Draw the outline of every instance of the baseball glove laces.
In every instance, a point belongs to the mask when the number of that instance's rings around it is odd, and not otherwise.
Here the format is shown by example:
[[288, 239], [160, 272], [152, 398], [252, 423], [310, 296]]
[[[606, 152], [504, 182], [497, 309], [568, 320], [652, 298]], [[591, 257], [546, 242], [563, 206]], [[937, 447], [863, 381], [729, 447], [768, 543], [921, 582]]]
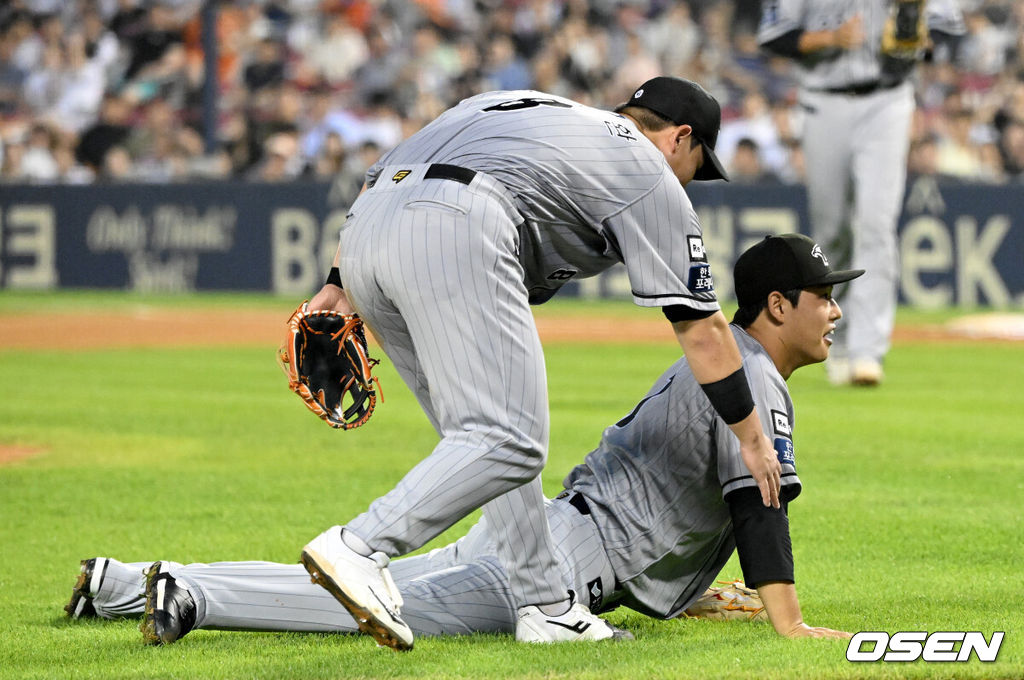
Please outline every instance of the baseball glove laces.
[[369, 357], [363, 322], [357, 314], [343, 314], [329, 310], [308, 310], [308, 301], [302, 303], [288, 319], [286, 336], [277, 353], [277, 361], [288, 379], [288, 387], [299, 396], [310, 410], [332, 427], [347, 430], [364, 425], [373, 413], [379, 393], [383, 400], [379, 379], [371, 371], [380, 361]]

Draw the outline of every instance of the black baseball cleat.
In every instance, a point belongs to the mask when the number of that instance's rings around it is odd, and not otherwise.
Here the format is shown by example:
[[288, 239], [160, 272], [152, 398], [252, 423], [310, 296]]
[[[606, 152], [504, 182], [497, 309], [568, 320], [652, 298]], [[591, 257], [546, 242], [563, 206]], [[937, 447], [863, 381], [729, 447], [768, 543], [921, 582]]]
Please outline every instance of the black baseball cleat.
[[69, 602], [64, 608], [67, 616], [72, 619], [93, 618], [98, 616], [92, 601], [101, 586], [106, 573], [108, 560], [102, 556], [81, 561], [80, 572], [77, 579]]
[[178, 584], [174, 578], [165, 570], [164, 563], [157, 561], [146, 572], [145, 612], [140, 627], [146, 645], [163, 645], [175, 642], [192, 630], [196, 621], [196, 604], [187, 587]]

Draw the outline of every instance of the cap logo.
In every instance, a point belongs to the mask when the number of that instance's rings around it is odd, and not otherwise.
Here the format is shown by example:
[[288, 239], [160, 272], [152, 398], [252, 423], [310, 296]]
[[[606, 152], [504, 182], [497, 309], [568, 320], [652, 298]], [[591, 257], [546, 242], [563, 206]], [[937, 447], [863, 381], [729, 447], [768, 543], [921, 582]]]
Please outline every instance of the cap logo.
[[639, 98], [643, 95], [644, 91], [643, 87], [642, 89], [637, 90], [634, 95], [633, 98]]
[[821, 259], [821, 260], [826, 267], [831, 266], [828, 260], [822, 251], [819, 245], [815, 244], [811, 251], [811, 256]]

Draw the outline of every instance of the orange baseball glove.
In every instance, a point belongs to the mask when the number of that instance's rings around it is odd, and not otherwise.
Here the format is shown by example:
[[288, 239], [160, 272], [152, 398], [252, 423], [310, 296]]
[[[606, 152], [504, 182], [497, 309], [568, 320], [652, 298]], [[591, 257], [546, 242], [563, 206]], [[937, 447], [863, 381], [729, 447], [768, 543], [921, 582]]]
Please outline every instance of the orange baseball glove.
[[379, 380], [370, 372], [379, 360], [369, 358], [363, 322], [356, 314], [346, 315], [327, 310], [308, 311], [308, 302], [303, 302], [288, 319], [286, 337], [278, 351], [278, 362], [288, 379], [290, 389], [300, 397], [308, 408], [332, 427], [347, 430], [364, 425], [373, 413], [380, 388]]

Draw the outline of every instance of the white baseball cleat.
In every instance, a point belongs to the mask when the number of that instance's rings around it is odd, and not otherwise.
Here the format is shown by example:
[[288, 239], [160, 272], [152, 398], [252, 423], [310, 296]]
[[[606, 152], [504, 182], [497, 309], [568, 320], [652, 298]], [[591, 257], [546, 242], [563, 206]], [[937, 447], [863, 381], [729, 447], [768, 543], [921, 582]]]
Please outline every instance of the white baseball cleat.
[[880, 384], [884, 377], [882, 366], [878, 361], [871, 359], [858, 359], [852, 362], [850, 377], [850, 381], [853, 385], [864, 386], [876, 386]]
[[334, 526], [314, 539], [304, 548], [300, 559], [314, 582], [329, 591], [353, 616], [361, 632], [371, 635], [379, 645], [406, 651], [414, 646], [412, 629], [399, 617], [403, 601], [387, 567], [390, 560], [384, 553], [378, 552], [366, 558], [350, 548], [341, 538], [342, 526]]
[[629, 631], [616, 628], [592, 613], [580, 603], [574, 602], [568, 611], [558, 616], [545, 615], [537, 606], [524, 606], [519, 609], [516, 630], [516, 640], [520, 642], [541, 643], [610, 640], [630, 640], [635, 638]]

